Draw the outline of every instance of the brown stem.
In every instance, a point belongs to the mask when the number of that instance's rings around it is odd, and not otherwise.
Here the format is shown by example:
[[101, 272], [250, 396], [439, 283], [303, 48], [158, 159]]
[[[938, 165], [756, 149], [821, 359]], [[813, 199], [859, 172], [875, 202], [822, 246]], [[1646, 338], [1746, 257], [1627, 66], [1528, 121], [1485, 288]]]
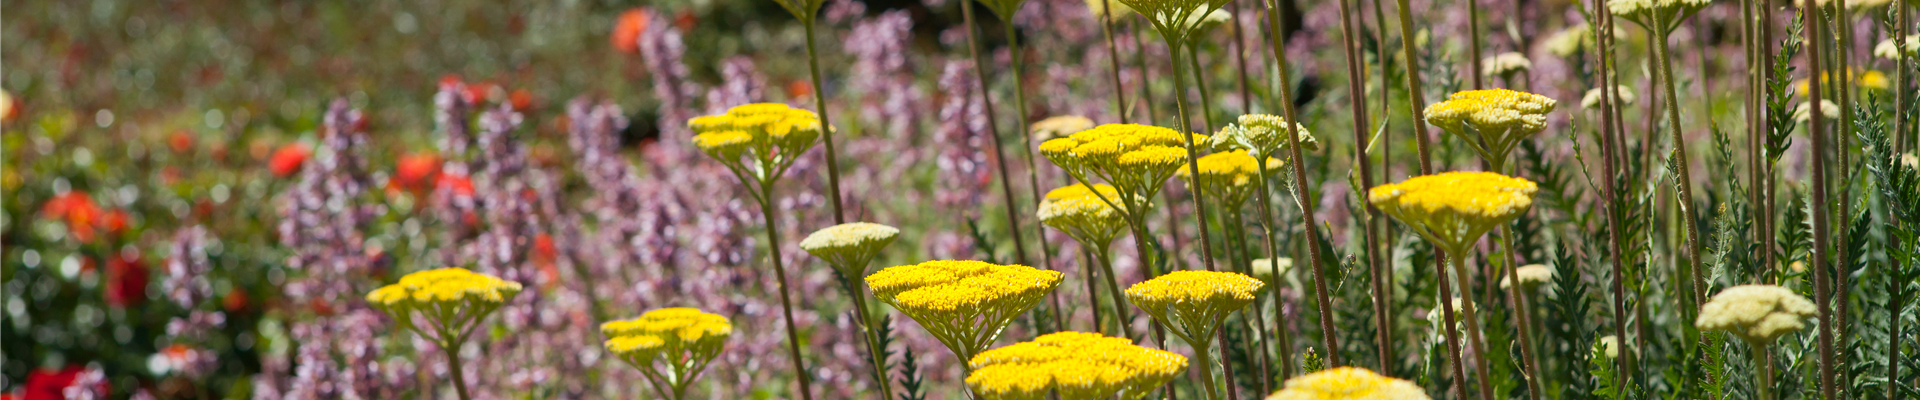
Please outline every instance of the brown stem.
[[[1291, 101], [1281, 101], [1285, 119], [1288, 153], [1294, 176], [1294, 196], [1301, 210], [1315, 288], [1315, 294], [1322, 327], [1323, 345], [1329, 349], [1327, 358], [1329, 367], [1343, 365], [1337, 347], [1337, 332], [1332, 322], [1331, 307], [1321, 263], [1323, 256], [1319, 247], [1318, 225], [1314, 211], [1314, 202], [1310, 197], [1311, 185], [1306, 176], [1304, 162], [1299, 146], [1297, 115]], [[1290, 98], [1291, 88], [1287, 69], [1283, 67], [1279, 69], [1280, 91], [1282, 98]], [[1278, 66], [1288, 65], [1283, 42], [1275, 41], [1272, 45], [1272, 53]], [[1278, 4], [1269, 5], [1270, 10], [1278, 9]], [[1278, 21], [1271, 14], [1270, 21]]]
[[974, 63], [974, 70], [979, 83], [983, 112], [987, 120], [988, 132], [993, 142], [992, 148], [1004, 198], [1008, 227], [1014, 246], [1015, 259], [1018, 264], [1028, 265], [1018, 215], [1019, 208], [1013, 194], [1013, 181], [1009, 176], [1003, 149], [1003, 140], [998, 130], [993, 103], [987, 89], [989, 85], [985, 70], [987, 65], [979, 50], [976, 28], [972, 9], [974, 5], [969, 2], [961, 2], [960, 6], [966, 26], [968, 49]]
[[[1359, 46], [1355, 37], [1355, 17], [1347, 0], [1338, 0], [1342, 21], [1342, 31], [1346, 64], [1350, 78], [1348, 85], [1351, 115], [1353, 121], [1354, 159], [1358, 166], [1363, 188], [1374, 188], [1371, 160], [1366, 151], [1369, 146], [1367, 130], [1371, 125], [1367, 115], [1364, 69], [1358, 56]], [[1381, 371], [1391, 371], [1391, 343], [1389, 333], [1384, 329], [1390, 319], [1391, 298], [1384, 296], [1384, 269], [1378, 253], [1380, 239], [1374, 220], [1379, 219], [1379, 210], [1370, 204], [1365, 205], [1366, 217], [1364, 222], [1365, 254], [1372, 281], [1373, 309], [1376, 316], [1376, 330], [1378, 365]]]
[[[1811, 267], [1815, 276], [1815, 302], [1818, 307], [1819, 334], [1818, 347], [1821, 362], [1819, 370], [1821, 391], [1826, 399], [1836, 399], [1835, 370], [1839, 367], [1834, 364], [1832, 312], [1829, 295], [1830, 285], [1826, 264], [1830, 256], [1829, 239], [1826, 163], [1826, 137], [1822, 131], [1824, 116], [1817, 110], [1810, 113], [1809, 135], [1811, 139], [1812, 206], [1813, 240], [1811, 252]], [[1810, 54], [1821, 54], [1822, 19], [1817, 9], [1810, 9], [1803, 7], [1801, 11], [1810, 28], [1805, 30]], [[1811, 104], [1821, 104], [1822, 64], [1819, 56], [1809, 57], [1809, 90], [1809, 100]]]
[[1129, 122], [1129, 111], [1126, 98], [1126, 89], [1121, 78], [1121, 63], [1117, 46], [1114, 39], [1112, 13], [1110, 9], [1108, 0], [1099, 0], [1102, 7], [1102, 29], [1109, 55], [1110, 73], [1115, 99], [1116, 114], [1120, 123], [1124, 124]]
[[[1612, 44], [1614, 32], [1613, 19], [1604, 0], [1594, 0], [1594, 15], [1601, 16], [1595, 33], [1603, 92], [1602, 109], [1607, 116], [1603, 122], [1602, 143], [1603, 152], [1607, 155], [1602, 161], [1605, 212], [1608, 226], [1612, 274], [1611, 279], [1614, 334], [1622, 343], [1627, 341], [1624, 279], [1624, 236], [1621, 230], [1624, 226], [1623, 216], [1617, 206], [1622, 203], [1618, 180], [1622, 175], [1618, 164], [1624, 159], [1620, 120], [1617, 107], [1619, 96], [1618, 87], [1614, 73]], [[1631, 352], [1620, 352], [1622, 360], [1617, 366], [1617, 374], [1623, 381], [1620, 387], [1630, 387], [1632, 379], [1630, 364]]]

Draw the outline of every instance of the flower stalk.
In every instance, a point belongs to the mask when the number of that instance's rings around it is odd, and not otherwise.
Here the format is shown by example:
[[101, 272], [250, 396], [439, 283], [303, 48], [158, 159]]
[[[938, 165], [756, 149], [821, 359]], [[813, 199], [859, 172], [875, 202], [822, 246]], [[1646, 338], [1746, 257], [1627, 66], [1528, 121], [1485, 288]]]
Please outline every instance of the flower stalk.
[[1017, 203], [1013, 191], [1013, 182], [1008, 173], [1003, 148], [1003, 140], [995, 122], [996, 117], [991, 96], [984, 88], [989, 87], [985, 69], [988, 64], [979, 49], [977, 28], [971, 3], [963, 2], [959, 6], [962, 11], [969, 53], [973, 61], [975, 74], [983, 89], [981, 94], [983, 111], [987, 119], [988, 132], [992, 139], [992, 148], [1002, 190], [1008, 224], [1008, 230], [1014, 245], [1015, 261], [1020, 264], [1027, 264], [1025, 245], [1020, 228]]
[[[1310, 256], [1310, 268], [1312, 272], [1322, 328], [1323, 344], [1330, 348], [1335, 348], [1337, 332], [1332, 323], [1331, 308], [1322, 266], [1323, 255], [1318, 244], [1320, 240], [1313, 201], [1310, 197], [1311, 185], [1307, 180], [1303, 158], [1300, 151], [1296, 108], [1290, 99], [1292, 91], [1283, 41], [1276, 38], [1272, 43], [1271, 53], [1278, 65], [1282, 111], [1286, 122], [1285, 127], [1289, 162], [1292, 166], [1294, 178], [1294, 199], [1302, 211], [1306, 241]], [[1277, 12], [1279, 5], [1270, 0], [1268, 15], [1270, 28], [1277, 35], [1280, 30]], [[1328, 366], [1342, 366], [1338, 351], [1330, 351], [1328, 355]]]

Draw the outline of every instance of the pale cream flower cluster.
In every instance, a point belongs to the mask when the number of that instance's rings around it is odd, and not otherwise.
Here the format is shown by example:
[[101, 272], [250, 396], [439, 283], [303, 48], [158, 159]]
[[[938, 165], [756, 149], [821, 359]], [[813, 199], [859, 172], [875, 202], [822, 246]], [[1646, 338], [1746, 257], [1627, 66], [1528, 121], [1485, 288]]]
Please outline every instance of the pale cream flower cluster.
[[895, 241], [900, 231], [892, 226], [862, 222], [853, 222], [833, 226], [813, 232], [800, 243], [801, 248], [831, 264], [844, 278], [855, 279], [863, 277], [869, 263], [884, 248]]
[[[1582, 107], [1588, 109], [1598, 109], [1605, 94], [1601, 88], [1594, 88], [1588, 90], [1582, 98]], [[1630, 87], [1622, 85], [1616, 87], [1618, 97], [1616, 107], [1631, 105], [1635, 102], [1635, 96]]]
[[1770, 285], [1742, 285], [1725, 289], [1716, 294], [1703, 306], [1695, 323], [1699, 329], [1726, 331], [1753, 344], [1763, 346], [1770, 344], [1778, 337], [1801, 330], [1807, 326], [1807, 320], [1815, 316], [1817, 312], [1816, 304], [1806, 298], [1786, 288]]

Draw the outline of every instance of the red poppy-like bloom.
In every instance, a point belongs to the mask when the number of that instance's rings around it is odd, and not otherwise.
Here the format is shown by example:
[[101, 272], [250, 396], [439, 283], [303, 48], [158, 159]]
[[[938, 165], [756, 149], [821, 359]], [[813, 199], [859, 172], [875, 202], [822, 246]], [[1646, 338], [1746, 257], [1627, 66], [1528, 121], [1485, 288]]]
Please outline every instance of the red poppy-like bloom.
[[269, 169], [276, 177], [288, 177], [301, 170], [307, 158], [311, 155], [311, 151], [305, 144], [295, 143], [281, 147], [272, 154], [269, 160]]
[[460, 196], [471, 196], [476, 192], [471, 179], [466, 176], [450, 174], [441, 174], [436, 184], [438, 190], [446, 190], [455, 195]]
[[109, 235], [119, 235], [126, 232], [131, 224], [131, 217], [125, 210], [114, 210], [104, 214], [101, 218], [98, 224], [100, 228], [104, 229]]
[[524, 89], [516, 89], [509, 94], [509, 102], [515, 111], [525, 112], [531, 108], [533, 104], [533, 97], [530, 92]]
[[465, 100], [471, 104], [480, 104], [490, 100], [492, 97], [492, 92], [495, 87], [493, 83], [481, 81], [482, 82], [470, 82], [464, 83], [464, 90], [463, 95]]
[[434, 183], [440, 173], [442, 163], [435, 153], [428, 152], [419, 152], [401, 156], [396, 162], [395, 171], [392, 183], [396, 187], [411, 191], [423, 191], [431, 188], [429, 184]]
[[222, 300], [222, 308], [230, 313], [237, 313], [246, 309], [249, 307], [249, 299], [244, 290], [231, 290]]
[[553, 238], [548, 233], [540, 233], [534, 238], [533, 245], [532, 260], [545, 278], [549, 287], [559, 281], [559, 271], [557, 264], [558, 251]]
[[[29, 373], [26, 381], [23, 400], [58, 400], [66, 398], [64, 390], [73, 384], [79, 374], [86, 370], [82, 366], [70, 365], [60, 370], [39, 369]], [[98, 384], [98, 392], [110, 392], [108, 383], [103, 381]]]
[[810, 96], [813, 91], [813, 87], [810, 82], [803, 80], [791, 80], [786, 86], [787, 93], [790, 98], [800, 98]]
[[638, 45], [637, 40], [639, 35], [646, 30], [651, 18], [651, 10], [636, 8], [624, 12], [619, 16], [610, 37], [610, 41], [614, 48], [623, 53], [633, 54], [638, 52]]
[[185, 130], [172, 132], [168, 139], [168, 143], [172, 150], [176, 152], [183, 153], [190, 151], [194, 144], [194, 138], [192, 134]]
[[144, 262], [136, 257], [124, 256], [111, 258], [107, 263], [106, 284], [104, 288], [104, 300], [110, 305], [119, 308], [142, 305], [147, 299], [146, 290], [149, 280], [149, 271]]
[[75, 190], [51, 198], [41, 207], [42, 217], [64, 222], [71, 236], [76, 240], [82, 243], [91, 243], [96, 235], [96, 229], [103, 221], [107, 213], [96, 204], [87, 192]]

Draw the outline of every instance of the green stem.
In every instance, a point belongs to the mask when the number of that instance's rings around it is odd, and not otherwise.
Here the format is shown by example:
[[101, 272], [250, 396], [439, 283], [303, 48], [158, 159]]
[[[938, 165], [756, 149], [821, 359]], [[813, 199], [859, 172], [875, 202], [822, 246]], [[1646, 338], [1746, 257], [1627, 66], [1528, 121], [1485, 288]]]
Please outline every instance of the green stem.
[[1019, 208], [1013, 194], [1013, 182], [1010, 177], [1003, 152], [1004, 144], [997, 127], [995, 114], [991, 97], [987, 90], [989, 86], [985, 70], [987, 62], [980, 54], [972, 4], [964, 1], [959, 6], [962, 11], [969, 51], [974, 64], [974, 71], [979, 82], [982, 110], [987, 119], [988, 132], [993, 142], [992, 149], [1002, 189], [1009, 232], [1014, 245], [1014, 258], [1018, 264], [1028, 265], [1017, 211]]
[[1483, 68], [1480, 41], [1480, 14], [1477, 4], [1478, 0], [1463, 0], [1467, 4], [1469, 24], [1469, 31], [1466, 37], [1469, 45], [1469, 58], [1471, 70], [1469, 74], [1472, 89], [1477, 90], [1484, 89], [1484, 79], [1482, 75]]
[[1208, 87], [1210, 82], [1205, 78], [1204, 68], [1200, 63], [1198, 51], [1198, 41], [1187, 46], [1196, 85], [1200, 92], [1200, 101], [1202, 114], [1203, 130], [1207, 132], [1214, 132], [1213, 127], [1217, 126], [1213, 119], [1213, 109], [1211, 105], [1212, 94]]
[[[1212, 346], [1209, 341], [1193, 342], [1190, 338], [1189, 343], [1195, 346], [1195, 350], [1196, 362], [1209, 399], [1216, 400], [1220, 399], [1220, 390], [1216, 381], [1213, 376], [1212, 369], [1211, 352]], [[1211, 338], [1211, 335], [1200, 335], [1204, 338]]]
[[1663, 29], [1657, 31], [1655, 49], [1666, 99], [1665, 103], [1670, 124], [1671, 139], [1674, 153], [1678, 186], [1678, 202], [1681, 207], [1679, 211], [1686, 229], [1689, 260], [1682, 273], [1691, 280], [1692, 288], [1687, 298], [1694, 307], [1687, 307], [1684, 312], [1689, 316], [1694, 315], [1705, 296], [1704, 278], [1699, 272], [1702, 268], [1699, 220], [1694, 217], [1692, 182], [1690, 178], [1688, 154], [1682, 134], [1679, 105], [1676, 84], [1678, 78], [1674, 76], [1668, 39], [1669, 34]]
[[[1312, 272], [1324, 344], [1329, 349], [1337, 348], [1337, 332], [1333, 324], [1328, 293], [1322, 266], [1323, 256], [1319, 245], [1318, 225], [1310, 196], [1311, 188], [1306, 176], [1303, 156], [1300, 151], [1298, 117], [1292, 101], [1281, 102], [1285, 120], [1287, 147], [1294, 176], [1294, 197], [1302, 211], [1303, 225], [1310, 257], [1309, 266]], [[1289, 71], [1284, 66], [1289, 65], [1283, 48], [1284, 44], [1276, 41], [1273, 45], [1272, 53], [1279, 67], [1280, 91], [1283, 98], [1291, 98]], [[1337, 351], [1328, 351], [1328, 366], [1343, 366]], [[1270, 18], [1275, 18], [1270, 13], [1279, 6], [1269, 6]], [[1192, 175], [1198, 176], [1197, 170]]]
[[1122, 68], [1117, 45], [1114, 38], [1112, 14], [1108, 0], [1098, 0], [1102, 6], [1101, 12], [1102, 20], [1102, 29], [1109, 55], [1110, 73], [1115, 99], [1115, 109], [1119, 122], [1124, 124], [1129, 122], [1129, 112], [1126, 97], [1126, 89], [1121, 78], [1121, 72]]
[[841, 202], [842, 195], [839, 183], [840, 174], [837, 165], [837, 159], [833, 137], [833, 131], [823, 84], [816, 43], [814, 21], [810, 18], [802, 18], [805, 31], [811, 78], [818, 116], [823, 127], [821, 135], [825, 150], [825, 162], [827, 166], [829, 188], [831, 193], [830, 202], [836, 224], [846, 224]]
[[[464, 377], [462, 362], [460, 354], [460, 347], [461, 343], [456, 341], [452, 341], [449, 343], [444, 343], [442, 347], [443, 351], [448, 355], [450, 375], [456, 389], [456, 393], [461, 400], [471, 400]], [[447, 337], [443, 331], [442, 337]]]
[[1127, 310], [1127, 304], [1118, 285], [1112, 265], [1111, 258], [1103, 245], [1099, 255], [1101, 271], [1109, 290], [1115, 310], [1115, 322], [1124, 338], [1131, 340], [1136, 340], [1130, 326], [1131, 320], [1130, 311]]
[[[1018, 39], [1018, 28], [1009, 17], [1004, 24], [1009, 43], [1010, 66], [1013, 77], [1014, 92], [1013, 97], [1015, 105], [1014, 113], [1025, 141], [1021, 147], [1027, 166], [1027, 173], [1034, 204], [1039, 204], [1042, 200], [1043, 194], [1037, 178], [1037, 165], [1034, 154], [1033, 147], [1037, 145], [1033, 138], [1024, 98], [1023, 68], [1020, 60], [1021, 50]], [[1046, 265], [1041, 269], [1054, 269], [1053, 251], [1045, 233], [1044, 224], [1036, 223], [1034, 227], [1041, 248], [1042, 260]], [[1055, 293], [1048, 293], [1054, 307], [1053, 320], [1056, 331], [1062, 329], [1062, 319], [1059, 309], [1060, 303]]]
[[1449, 252], [1456, 275], [1455, 279], [1459, 286], [1463, 301], [1462, 308], [1465, 315], [1465, 323], [1472, 345], [1472, 356], [1476, 361], [1475, 366], [1476, 372], [1479, 376], [1477, 382], [1482, 400], [1493, 400], [1493, 395], [1490, 385], [1491, 378], [1490, 365], [1485, 355], [1485, 349], [1488, 344], [1479, 326], [1481, 320], [1477, 316], [1478, 305], [1471, 301], [1470, 275], [1465, 264], [1467, 252], [1463, 249]]
[[1139, 98], [1145, 113], [1144, 124], [1155, 125], [1156, 117], [1153, 107], [1150, 73], [1147, 62], [1145, 49], [1142, 38], [1142, 30], [1139, 26], [1138, 19], [1129, 19], [1129, 27], [1133, 33], [1132, 37], [1135, 50], [1135, 67], [1139, 70], [1140, 78], [1140, 93]]
[[789, 353], [798, 381], [798, 388], [803, 399], [811, 400], [810, 373], [806, 368], [801, 350], [799, 332], [793, 316], [793, 309], [782, 260], [779, 250], [781, 241], [775, 215], [777, 211], [770, 202], [773, 194], [773, 185], [771, 181], [762, 181], [759, 200], [769, 241], [769, 256], [772, 262], [780, 292], [783, 315], [788, 336]]
[[[1292, 358], [1290, 334], [1285, 328], [1284, 302], [1280, 293], [1279, 272], [1276, 267], [1269, 275], [1268, 289], [1270, 293], [1269, 297], [1273, 299], [1275, 318], [1273, 330], [1278, 336], [1277, 346], [1280, 353], [1282, 377], [1291, 377], [1294, 369]], [[1256, 163], [1261, 174], [1258, 197], [1261, 204], [1261, 225], [1266, 235], [1265, 242], [1269, 262], [1276, 262], [1280, 256], [1274, 218], [1275, 208], [1272, 203], [1269, 185], [1271, 178], [1267, 173], [1267, 157], [1256, 157]], [[1272, 380], [1270, 376], [1263, 379], [1263, 385]]]
[[842, 279], [843, 287], [854, 300], [858, 318], [870, 356], [876, 380], [880, 387], [879, 397], [883, 400], [891, 399], [891, 386], [886, 363], [884, 349], [879, 346], [880, 341], [878, 334], [873, 327], [874, 321], [868, 308], [865, 292], [850, 279]]
[[1510, 288], [1506, 290], [1509, 301], [1517, 317], [1514, 321], [1520, 334], [1523, 365], [1526, 369], [1526, 382], [1530, 399], [1539, 400], [1541, 395], [1540, 379], [1541, 373], [1533, 343], [1531, 323], [1531, 308], [1528, 304], [1526, 290], [1516, 274], [1521, 259], [1514, 244], [1512, 229], [1502, 227], [1501, 237], [1503, 246], [1507, 255], [1502, 273], [1510, 284]]
[[[1190, 176], [1200, 177], [1197, 162], [1199, 157], [1187, 108], [1186, 84], [1182, 64], [1177, 60], [1180, 46], [1176, 40], [1170, 39], [1166, 43], [1170, 54], [1175, 55], [1174, 70], [1176, 102], [1181, 132], [1184, 136]], [[1207, 209], [1203, 191], [1192, 190], [1191, 195], [1195, 208], [1194, 214], [1198, 219], [1199, 235], [1201, 239], [1201, 252], [1203, 263], [1209, 271], [1214, 268], [1210, 234], [1206, 228], [1208, 224]]]
[[1772, 364], [1766, 360], [1768, 356], [1765, 345], [1748, 341], [1748, 345], [1754, 366], [1755, 384], [1760, 400], [1772, 400], [1774, 396], [1774, 389], [1772, 383]]

